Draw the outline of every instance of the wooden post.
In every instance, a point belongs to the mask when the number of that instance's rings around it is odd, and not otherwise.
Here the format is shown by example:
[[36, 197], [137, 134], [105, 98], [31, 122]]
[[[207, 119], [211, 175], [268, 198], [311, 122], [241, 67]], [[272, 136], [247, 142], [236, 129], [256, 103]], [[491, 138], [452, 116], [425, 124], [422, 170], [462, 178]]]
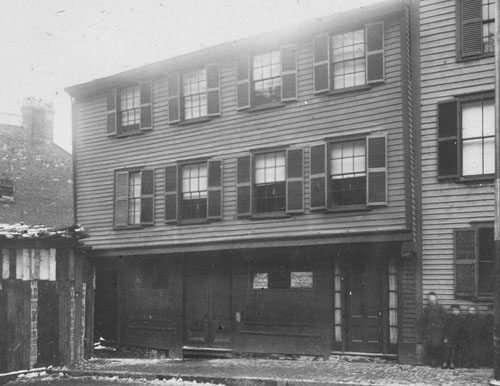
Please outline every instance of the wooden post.
[[494, 310], [494, 335], [493, 339], [494, 351], [494, 380], [500, 380], [500, 132], [500, 89], [499, 85], [500, 79], [500, 25], [499, 21], [500, 13], [500, 1], [496, 1], [495, 4], [495, 92], [495, 159], [496, 163], [495, 174], [495, 227], [494, 231], [495, 253], [495, 287]]

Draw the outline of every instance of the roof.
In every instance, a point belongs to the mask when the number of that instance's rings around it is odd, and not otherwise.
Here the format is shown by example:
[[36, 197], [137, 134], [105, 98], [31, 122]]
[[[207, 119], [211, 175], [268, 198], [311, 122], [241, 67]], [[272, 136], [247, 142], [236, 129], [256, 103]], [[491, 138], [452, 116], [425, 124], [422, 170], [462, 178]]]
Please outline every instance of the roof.
[[72, 96], [79, 96], [102, 89], [110, 88], [127, 81], [145, 79], [160, 75], [196, 62], [210, 62], [229, 55], [237, 55], [261, 48], [291, 43], [301, 40], [305, 37], [312, 36], [327, 32], [332, 29], [332, 25], [339, 28], [352, 24], [354, 19], [359, 23], [365, 23], [380, 17], [399, 13], [410, 0], [387, 0], [376, 4], [309, 20], [297, 26], [293, 26], [217, 45], [143, 66], [91, 81], [71, 86], [64, 89]]

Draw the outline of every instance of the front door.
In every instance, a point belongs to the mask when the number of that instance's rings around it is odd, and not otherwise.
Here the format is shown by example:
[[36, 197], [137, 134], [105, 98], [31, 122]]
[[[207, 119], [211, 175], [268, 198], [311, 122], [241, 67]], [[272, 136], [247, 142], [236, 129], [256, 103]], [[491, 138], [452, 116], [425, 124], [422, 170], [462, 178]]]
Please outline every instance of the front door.
[[186, 260], [184, 268], [184, 290], [185, 312], [185, 344], [189, 346], [223, 348], [231, 348], [231, 343], [230, 335], [232, 330], [231, 309], [231, 262], [223, 258], [197, 257]]
[[346, 273], [345, 277], [346, 281], [345, 301], [346, 309], [346, 339], [347, 351], [364, 352], [382, 352], [383, 348], [383, 301], [384, 297], [383, 284], [383, 265], [375, 259], [365, 258], [353, 259], [346, 266]]

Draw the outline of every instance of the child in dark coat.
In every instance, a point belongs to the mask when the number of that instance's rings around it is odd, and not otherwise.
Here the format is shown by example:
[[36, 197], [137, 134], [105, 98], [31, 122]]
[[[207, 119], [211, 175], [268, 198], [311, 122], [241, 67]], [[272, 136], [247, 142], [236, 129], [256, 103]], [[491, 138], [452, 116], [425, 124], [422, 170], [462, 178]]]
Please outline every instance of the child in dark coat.
[[432, 292], [427, 294], [429, 304], [424, 309], [421, 323], [422, 331], [422, 336], [424, 340], [427, 364], [433, 367], [437, 367], [441, 365], [443, 358], [442, 359], [443, 349], [443, 333], [446, 315], [444, 308], [439, 304], [436, 293]]
[[475, 368], [479, 368], [479, 359], [481, 350], [480, 345], [480, 339], [481, 333], [483, 326], [483, 322], [477, 312], [477, 307], [471, 306], [468, 310], [465, 320], [465, 331], [464, 354], [464, 365], [468, 367]]
[[464, 323], [463, 319], [460, 315], [460, 309], [459, 305], [455, 304], [451, 306], [451, 313], [447, 316], [444, 331], [444, 355], [443, 368], [449, 368], [454, 369], [456, 364], [458, 366], [460, 359], [460, 351], [463, 345], [465, 339], [464, 334]]

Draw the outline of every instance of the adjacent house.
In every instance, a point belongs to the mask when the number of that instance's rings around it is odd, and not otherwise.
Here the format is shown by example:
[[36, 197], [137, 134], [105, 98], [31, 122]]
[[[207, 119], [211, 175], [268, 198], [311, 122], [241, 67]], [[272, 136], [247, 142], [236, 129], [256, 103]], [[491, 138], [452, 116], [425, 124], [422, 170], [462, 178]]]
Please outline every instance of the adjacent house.
[[[493, 225], [494, 221], [495, 123], [494, 91], [495, 83], [494, 58], [495, 0], [445, 0], [435, 1], [421, 0], [420, 5], [420, 34], [422, 150], [422, 283], [423, 293], [434, 291], [440, 295], [441, 302], [447, 306], [455, 303], [465, 308], [474, 305], [484, 314], [492, 309], [494, 286], [494, 254]], [[483, 339], [491, 345], [491, 332]]]
[[418, 190], [415, 180], [418, 161], [414, 58], [410, 43], [417, 23], [411, 22], [413, 11], [405, 1], [391, 1], [314, 20], [300, 26], [216, 46], [68, 88], [73, 100], [76, 220], [90, 230], [87, 243], [97, 267], [96, 301], [114, 305], [116, 312], [111, 330], [120, 344], [168, 351], [170, 356], [182, 356], [182, 350], [218, 350], [227, 352], [305, 354], [327, 356], [333, 352], [366, 352], [398, 357], [403, 361], [415, 360], [417, 289], [417, 234]]
[[71, 154], [60, 147], [53, 142], [53, 119], [54, 111], [52, 105], [32, 98], [27, 98], [22, 107], [22, 115], [16, 118], [7, 120], [0, 116], [0, 224], [13, 224], [21, 222], [32, 225], [39, 224], [54, 226], [68, 226], [73, 224], [72, 158]]

